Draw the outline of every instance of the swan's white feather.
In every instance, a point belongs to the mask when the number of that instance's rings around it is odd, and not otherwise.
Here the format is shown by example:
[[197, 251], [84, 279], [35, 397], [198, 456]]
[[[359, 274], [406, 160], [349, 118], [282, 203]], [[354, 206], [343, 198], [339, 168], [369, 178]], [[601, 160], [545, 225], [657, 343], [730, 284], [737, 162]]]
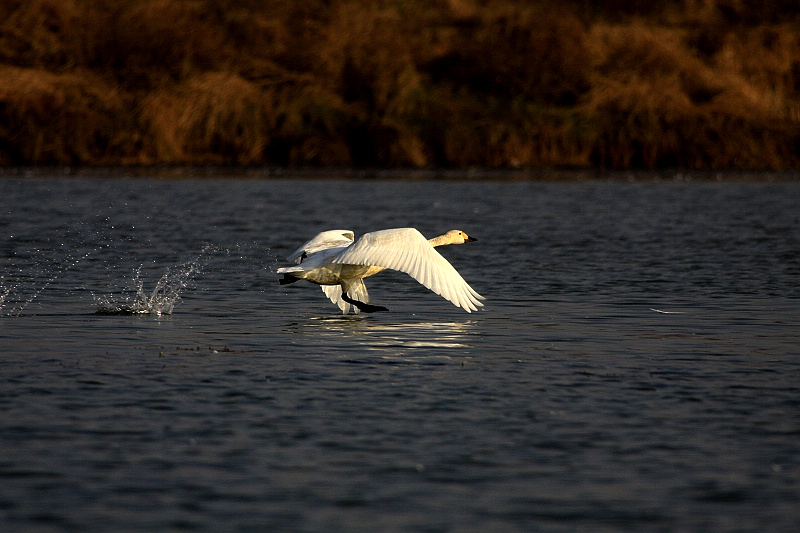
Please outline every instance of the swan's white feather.
[[[333, 303], [339, 307], [343, 314], [347, 314], [351, 307], [356, 315], [360, 312], [358, 308], [343, 300], [342, 295], [342, 289], [341, 285], [320, 285], [325, 294]], [[350, 298], [365, 303], [370, 303], [370, 298], [368, 292], [362, 278], [353, 282], [347, 293]]]
[[377, 266], [405, 272], [430, 290], [469, 312], [476, 311], [478, 307], [484, 305], [479, 301], [484, 298], [471, 288], [451, 264], [442, 256], [435, 249], [419, 231], [413, 228], [397, 228], [372, 232], [365, 234], [352, 244], [331, 258], [329, 263], [345, 265]]
[[319, 284], [326, 296], [346, 314], [352, 309], [358, 314], [358, 306], [345, 301], [342, 294], [345, 290], [349, 299], [367, 304], [370, 300], [363, 279], [388, 268], [406, 273], [437, 294], [469, 312], [477, 310], [483, 297], [471, 288], [449, 262], [435, 250], [436, 246], [468, 242], [473, 240], [460, 230], [452, 230], [429, 241], [415, 228], [398, 228], [367, 233], [355, 242], [353, 232], [348, 230], [332, 230], [321, 232], [295, 251], [289, 258], [295, 265], [279, 268], [277, 273]]
[[299, 263], [303, 260], [303, 254], [307, 257], [320, 251], [336, 247], [349, 246], [354, 240], [354, 232], [350, 230], [328, 230], [320, 233], [304, 244], [292, 253], [287, 259], [287, 261]]

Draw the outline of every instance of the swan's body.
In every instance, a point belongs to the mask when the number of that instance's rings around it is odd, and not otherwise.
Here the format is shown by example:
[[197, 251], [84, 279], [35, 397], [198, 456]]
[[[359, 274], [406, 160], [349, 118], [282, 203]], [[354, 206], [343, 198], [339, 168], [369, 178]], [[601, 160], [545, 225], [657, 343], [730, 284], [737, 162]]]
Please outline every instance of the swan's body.
[[354, 242], [354, 232], [347, 230], [331, 230], [320, 233], [295, 251], [287, 260], [296, 262], [295, 266], [280, 268], [277, 272], [284, 275], [280, 282], [286, 284], [302, 279], [321, 285], [326, 296], [346, 314], [353, 308], [355, 313], [387, 310], [382, 307], [369, 304], [369, 296], [363, 280], [388, 268], [407, 273], [423, 285], [468, 312], [477, 311], [483, 297], [471, 288], [449, 262], [433, 248], [437, 246], [475, 241], [460, 230], [452, 230], [429, 241], [415, 228], [396, 228], [367, 233]]

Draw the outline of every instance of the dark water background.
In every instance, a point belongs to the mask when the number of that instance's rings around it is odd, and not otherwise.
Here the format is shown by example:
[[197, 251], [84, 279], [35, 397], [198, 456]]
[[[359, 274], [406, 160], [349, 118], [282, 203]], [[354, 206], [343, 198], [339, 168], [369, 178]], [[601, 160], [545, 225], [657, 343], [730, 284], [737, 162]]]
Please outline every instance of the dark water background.
[[[0, 187], [0, 531], [210, 530], [214, 531], [798, 531], [800, 522], [800, 183], [529, 182], [192, 179], [4, 178]], [[429, 237], [457, 227], [480, 241], [442, 251], [475, 289], [488, 298], [484, 310], [468, 315], [399, 273], [386, 272], [367, 281], [374, 302], [391, 308], [389, 313], [343, 317], [315, 285], [278, 286], [274, 270], [291, 251], [323, 228], [363, 231], [413, 225]], [[96, 314], [97, 310], [146, 311], [138, 314]]]

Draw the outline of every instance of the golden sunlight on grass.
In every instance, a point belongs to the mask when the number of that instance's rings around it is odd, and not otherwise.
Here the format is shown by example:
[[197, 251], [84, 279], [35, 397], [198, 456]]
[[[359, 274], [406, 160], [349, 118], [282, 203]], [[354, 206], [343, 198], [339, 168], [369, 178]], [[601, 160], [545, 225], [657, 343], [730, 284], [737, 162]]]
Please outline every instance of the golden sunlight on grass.
[[565, 0], [322, 1], [286, 2], [267, 0], [11, 0], [0, 5], [0, 164], [205, 164], [501, 167], [548, 166], [631, 168], [800, 168], [800, 6], [790, 0], [768, 0], [757, 9], [733, 0], [698, 0], [641, 2]]

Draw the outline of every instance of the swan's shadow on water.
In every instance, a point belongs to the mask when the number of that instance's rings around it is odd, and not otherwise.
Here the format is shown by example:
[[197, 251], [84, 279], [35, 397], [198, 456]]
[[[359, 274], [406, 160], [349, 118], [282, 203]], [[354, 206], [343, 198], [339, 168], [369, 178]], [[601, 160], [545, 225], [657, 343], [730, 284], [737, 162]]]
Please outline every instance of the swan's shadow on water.
[[325, 345], [335, 351], [344, 351], [347, 355], [346, 362], [363, 363], [385, 362], [397, 364], [401, 363], [438, 362], [446, 365], [454, 358], [462, 358], [470, 354], [474, 336], [478, 334], [476, 320], [447, 321], [413, 320], [392, 321], [390, 317], [379, 319], [374, 316], [360, 314], [310, 317], [306, 322], [293, 324], [291, 328], [302, 337], [313, 339], [316, 346]]

